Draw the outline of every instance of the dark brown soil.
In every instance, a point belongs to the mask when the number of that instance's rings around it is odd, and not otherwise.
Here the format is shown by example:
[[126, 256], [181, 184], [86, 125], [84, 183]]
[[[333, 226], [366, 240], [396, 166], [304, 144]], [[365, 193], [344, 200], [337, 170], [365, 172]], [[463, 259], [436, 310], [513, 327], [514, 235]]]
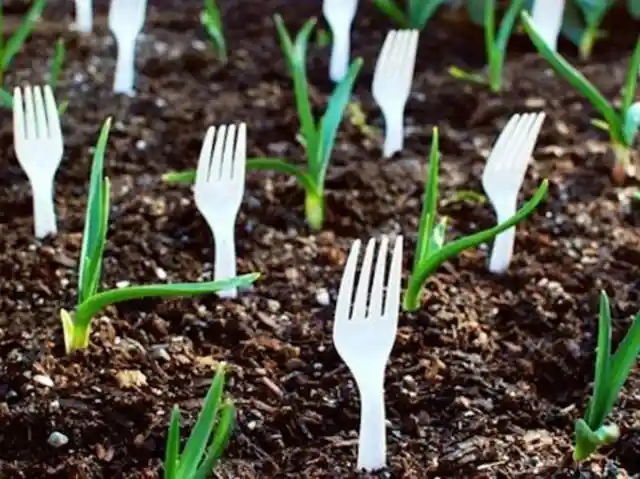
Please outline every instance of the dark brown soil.
[[[329, 172], [327, 221], [322, 233], [311, 232], [304, 223], [301, 190], [291, 179], [265, 173], [249, 173], [246, 199], [238, 220], [239, 272], [262, 271], [265, 277], [238, 300], [139, 301], [112, 308], [96, 319], [89, 352], [64, 356], [58, 308], [73, 306], [91, 150], [103, 119], [115, 116], [106, 169], [113, 182], [111, 223], [104, 263], [104, 288], [125, 280], [135, 283], [196, 280], [209, 275], [213, 248], [209, 230], [193, 204], [190, 188], [163, 186], [159, 177], [168, 170], [193, 167], [207, 125], [244, 120], [250, 124], [251, 154], [301, 159], [293, 101], [271, 17], [277, 10], [293, 31], [307, 17], [319, 13], [318, 1], [235, 0], [223, 14], [231, 51], [229, 66], [219, 65], [197, 25], [198, 1], [158, 2], [151, 7], [139, 58], [138, 94], [134, 99], [115, 97], [110, 91], [115, 49], [101, 16], [93, 36], [80, 38], [54, 19], [70, 19], [63, 7], [55, 8], [16, 61], [6, 84], [43, 81], [54, 39], [63, 34], [69, 51], [60, 93], [70, 101], [64, 120], [66, 151], [56, 182], [60, 234], [41, 243], [33, 241], [30, 187], [13, 154], [10, 113], [1, 112], [0, 146], [0, 478], [159, 478], [169, 409], [178, 402], [190, 427], [218, 360], [231, 364], [228, 388], [239, 409], [238, 426], [216, 478], [353, 478], [358, 407], [353, 381], [331, 345], [333, 304], [349, 242], [384, 233], [404, 233], [407, 267], [411, 259], [432, 125], [439, 124], [442, 144], [441, 212], [452, 218], [451, 238], [493, 224], [490, 206], [450, 200], [458, 190], [481, 190], [479, 179], [486, 152], [511, 113], [543, 107], [548, 114], [522, 196], [530, 195], [543, 176], [552, 184], [548, 201], [518, 231], [515, 258], [509, 273], [499, 278], [486, 272], [486, 248], [467, 252], [445, 265], [431, 278], [421, 312], [401, 315], [399, 333], [387, 373], [388, 469], [380, 478], [626, 477], [640, 474], [640, 377], [633, 373], [613, 415], [624, 431], [619, 443], [577, 469], [570, 463], [573, 421], [583, 413], [592, 375], [598, 291], [605, 288], [614, 306], [616, 340], [640, 307], [640, 210], [627, 200], [637, 183], [613, 187], [605, 138], [589, 125], [592, 109], [532, 53], [527, 38], [514, 39], [506, 75], [508, 86], [500, 97], [448, 77], [447, 65], [479, 68], [483, 60], [481, 31], [448, 17], [431, 22], [422, 37], [412, 96], [407, 109], [408, 138], [405, 151], [392, 160], [381, 160], [379, 143], [345, 120]], [[602, 42], [583, 70], [610, 97], [618, 92], [638, 27], [617, 15], [611, 39]], [[355, 52], [366, 60], [355, 95], [374, 128], [382, 124], [370, 94], [372, 67], [388, 23], [367, 5], [358, 14], [354, 37]], [[328, 89], [326, 48], [311, 48], [308, 72], [320, 105]], [[69, 437], [68, 445], [55, 449], [46, 442], [54, 430]], [[55, 385], [46, 388], [32, 378], [46, 374]], [[325, 289], [332, 295], [328, 307], [317, 302]], [[146, 380], [132, 385], [124, 379], [141, 373]], [[576, 49], [563, 44], [572, 59]]]

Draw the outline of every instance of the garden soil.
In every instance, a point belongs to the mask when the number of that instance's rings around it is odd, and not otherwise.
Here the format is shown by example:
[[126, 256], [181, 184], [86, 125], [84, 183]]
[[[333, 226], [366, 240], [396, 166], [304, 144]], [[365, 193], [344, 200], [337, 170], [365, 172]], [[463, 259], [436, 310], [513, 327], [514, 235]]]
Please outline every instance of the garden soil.
[[[265, 275], [237, 299], [143, 300], [110, 307], [96, 317], [88, 351], [64, 355], [58, 309], [73, 307], [92, 149], [104, 118], [114, 117], [105, 168], [113, 187], [103, 286], [210, 279], [213, 254], [211, 233], [195, 207], [190, 186], [165, 186], [160, 179], [166, 171], [194, 167], [207, 126], [246, 120], [251, 156], [279, 156], [303, 162], [292, 92], [271, 16], [279, 11], [292, 32], [320, 9], [318, 1], [241, 0], [222, 2], [231, 60], [221, 65], [198, 24], [200, 2], [195, 1], [151, 2], [138, 56], [137, 96], [130, 98], [111, 94], [115, 48], [106, 26], [106, 6], [100, 3], [94, 34], [85, 36], [69, 31], [71, 2], [49, 6], [43, 22], [13, 64], [6, 85], [44, 82], [56, 38], [64, 36], [68, 52], [57, 98], [70, 102], [63, 119], [66, 152], [55, 181], [59, 234], [40, 242], [33, 240], [31, 189], [13, 154], [11, 112], [0, 113], [0, 478], [160, 478], [169, 413], [175, 403], [182, 409], [185, 435], [193, 423], [218, 362], [228, 362], [228, 392], [237, 405], [237, 428], [215, 478], [384, 478], [625, 478], [640, 475], [640, 376], [633, 372], [611, 418], [623, 428], [620, 441], [577, 468], [571, 461], [573, 423], [583, 412], [591, 389], [599, 291], [609, 292], [617, 342], [640, 307], [640, 208], [629, 199], [638, 182], [630, 177], [623, 186], [613, 186], [606, 137], [589, 124], [595, 111], [534, 53], [522, 34], [512, 40], [502, 95], [449, 77], [447, 67], [482, 68], [482, 30], [448, 13], [430, 22], [421, 37], [413, 90], [406, 112], [406, 148], [392, 159], [380, 158], [381, 119], [370, 93], [373, 65], [389, 24], [368, 2], [360, 7], [353, 32], [353, 52], [366, 61], [353, 98], [367, 118], [364, 126], [352, 110], [342, 125], [328, 174], [326, 223], [319, 233], [305, 226], [302, 191], [292, 178], [264, 172], [248, 172], [245, 200], [237, 222], [238, 272], [260, 271]], [[547, 200], [517, 231], [514, 261], [502, 277], [487, 272], [487, 246], [468, 251], [442, 265], [428, 282], [419, 312], [400, 315], [398, 334], [387, 371], [388, 469], [370, 476], [354, 474], [359, 400], [352, 378], [331, 344], [336, 291], [351, 241], [385, 234], [405, 237], [405, 272], [411, 267], [432, 127], [439, 126], [442, 152], [440, 213], [450, 218], [449, 240], [490, 226], [496, 221], [491, 207], [464, 194], [470, 190], [481, 192], [480, 175], [494, 140], [512, 113], [542, 109], [547, 115], [521, 197], [529, 197], [544, 177], [551, 185]], [[617, 11], [608, 23], [611, 36], [599, 43], [590, 62], [579, 62], [571, 44], [560, 47], [609, 98], [618, 94], [639, 27]], [[320, 111], [331, 88], [327, 78], [329, 50], [316, 37], [308, 59], [313, 101]], [[14, 28], [25, 2], [6, 2], [7, 30]], [[52, 446], [52, 432], [69, 440]]]

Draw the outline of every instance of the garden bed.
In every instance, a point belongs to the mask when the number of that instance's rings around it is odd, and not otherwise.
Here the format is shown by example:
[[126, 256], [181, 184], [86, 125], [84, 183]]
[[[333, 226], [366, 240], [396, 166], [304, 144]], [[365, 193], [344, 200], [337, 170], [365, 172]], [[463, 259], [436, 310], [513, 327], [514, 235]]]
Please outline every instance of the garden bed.
[[[279, 11], [291, 31], [320, 10], [316, 2], [239, 0], [223, 14], [231, 55], [226, 68], [217, 61], [198, 25], [199, 2], [152, 2], [139, 56], [136, 98], [116, 97], [110, 92], [115, 53], [102, 8], [93, 34], [85, 38], [66, 30], [64, 11], [52, 8], [17, 60], [6, 84], [42, 82], [56, 37], [67, 38], [67, 58], [58, 96], [70, 100], [63, 120], [66, 148], [55, 187], [60, 234], [41, 243], [34, 241], [30, 187], [14, 156], [10, 111], [1, 112], [0, 154], [0, 477], [51, 478], [146, 478], [160, 475], [169, 413], [174, 402], [193, 419], [219, 360], [230, 364], [228, 391], [238, 406], [238, 424], [216, 477], [344, 478], [353, 475], [359, 404], [351, 376], [332, 346], [331, 331], [336, 293], [351, 240], [384, 234], [404, 234], [407, 270], [415, 241], [432, 125], [441, 128], [441, 213], [451, 217], [450, 237], [492, 225], [495, 220], [490, 206], [453, 198], [461, 190], [479, 190], [484, 156], [512, 112], [544, 109], [547, 115], [522, 194], [529, 198], [542, 177], [551, 179], [548, 199], [518, 230], [515, 259], [505, 277], [488, 274], [485, 249], [472, 250], [445, 264], [429, 281], [422, 310], [402, 315], [386, 378], [389, 466], [379, 477], [594, 477], [625, 477], [640, 473], [640, 376], [632, 374], [613, 414], [624, 431], [619, 442], [576, 470], [570, 461], [573, 427], [590, 393], [599, 289], [605, 289], [612, 299], [617, 340], [640, 305], [640, 209], [628, 201], [635, 179], [620, 188], [612, 186], [606, 139], [589, 125], [592, 108], [536, 55], [525, 37], [513, 38], [505, 91], [500, 97], [448, 76], [447, 66], [482, 67], [482, 31], [475, 27], [460, 28], [456, 18], [433, 19], [422, 34], [412, 96], [408, 104], [406, 149], [391, 160], [381, 160], [379, 135], [373, 139], [345, 118], [329, 171], [327, 217], [322, 232], [313, 232], [304, 224], [303, 193], [290, 177], [251, 171], [237, 226], [239, 274], [259, 270], [265, 275], [237, 300], [221, 300], [214, 296], [193, 300], [136, 301], [110, 308], [97, 319], [89, 351], [65, 357], [58, 311], [73, 304], [91, 154], [101, 124], [108, 115], [115, 117], [105, 167], [113, 183], [111, 219], [104, 265], [104, 283], [201, 280], [210, 276], [213, 253], [209, 229], [194, 205], [190, 188], [163, 185], [161, 175], [170, 170], [194, 167], [208, 125], [247, 121], [251, 156], [281, 156], [302, 161], [293, 98], [271, 16]], [[614, 13], [612, 38], [601, 42], [582, 70], [609, 97], [617, 94], [639, 26]], [[360, 7], [353, 35], [354, 53], [366, 59], [354, 93], [372, 125], [380, 129], [380, 116], [369, 94], [373, 66], [389, 23], [369, 6]], [[309, 76], [318, 105], [329, 90], [326, 48], [313, 47], [309, 59]], [[68, 436], [69, 443], [56, 449], [47, 442], [54, 430]], [[575, 49], [561, 44], [573, 60]]]

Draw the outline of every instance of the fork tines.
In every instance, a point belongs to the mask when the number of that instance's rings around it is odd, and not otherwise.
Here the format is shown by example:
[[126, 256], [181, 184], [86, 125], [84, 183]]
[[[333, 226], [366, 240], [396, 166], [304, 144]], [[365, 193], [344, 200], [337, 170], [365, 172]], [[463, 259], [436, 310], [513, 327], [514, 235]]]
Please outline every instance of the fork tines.
[[[387, 261], [389, 242], [388, 236], [381, 236], [374, 267], [373, 263], [376, 243], [375, 238], [371, 238], [367, 244], [363, 260], [359, 271], [355, 298], [353, 298], [355, 279], [361, 243], [360, 239], [353, 242], [340, 285], [336, 309], [336, 317], [348, 318], [352, 320], [365, 319], [383, 319], [398, 312], [399, 305], [403, 244], [401, 235], [397, 237], [393, 249], [391, 263], [387, 274]], [[373, 279], [371, 277], [373, 267]]]

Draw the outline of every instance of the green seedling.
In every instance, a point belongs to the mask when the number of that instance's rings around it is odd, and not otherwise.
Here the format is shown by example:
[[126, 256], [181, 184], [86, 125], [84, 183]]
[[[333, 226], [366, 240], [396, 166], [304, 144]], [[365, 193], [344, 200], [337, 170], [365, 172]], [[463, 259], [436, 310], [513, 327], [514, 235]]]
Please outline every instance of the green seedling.
[[220, 12], [215, 0], [204, 0], [204, 8], [200, 16], [200, 20], [202, 25], [209, 36], [218, 57], [223, 64], [226, 64], [228, 60], [226, 39], [225, 38]]
[[535, 47], [554, 69], [558, 73], [586, 98], [603, 119], [593, 121], [595, 125], [609, 133], [611, 147], [615, 157], [614, 176], [620, 181], [631, 162], [631, 150], [640, 125], [640, 102], [634, 102], [636, 94], [640, 64], [640, 36], [629, 62], [625, 83], [623, 87], [621, 106], [617, 109], [600, 93], [594, 85], [558, 53], [552, 50], [544, 41], [536, 30], [528, 13], [522, 12], [522, 19], [523, 24]]
[[330, 98], [324, 115], [317, 121], [313, 116], [306, 70], [306, 53], [310, 35], [316, 23], [316, 18], [308, 19], [293, 41], [286, 28], [280, 15], [276, 14], [274, 20], [289, 72], [293, 81], [295, 101], [301, 128], [301, 134], [307, 158], [307, 168], [302, 168], [282, 160], [272, 160], [265, 166], [270, 169], [294, 176], [305, 190], [305, 212], [308, 223], [314, 229], [321, 229], [324, 219], [324, 186], [326, 174], [339, 126], [341, 122], [357, 76], [364, 62], [360, 57], [353, 61], [346, 75], [335, 88]]
[[619, 394], [635, 363], [640, 350], [640, 312], [636, 315], [629, 329], [613, 354], [611, 346], [611, 313], [609, 300], [606, 294], [603, 290], [600, 295], [597, 344], [594, 375], [593, 393], [590, 399], [583, 419], [578, 419], [575, 424], [575, 445], [573, 455], [574, 461], [583, 461], [601, 447], [616, 442], [620, 435], [619, 427], [615, 424], [605, 424], [605, 420], [612, 410], [617, 400]]
[[465, 250], [476, 247], [481, 244], [490, 240], [500, 233], [518, 224], [530, 215], [546, 196], [548, 189], [548, 180], [544, 180], [535, 193], [511, 218], [496, 226], [456, 240], [446, 243], [447, 218], [437, 221], [439, 163], [440, 159], [438, 129], [434, 127], [430, 153], [430, 160], [426, 182], [413, 265], [409, 278], [408, 285], [403, 298], [403, 310], [408, 311], [417, 311], [420, 306], [420, 298], [423, 287], [429, 277], [441, 264]]
[[31, 34], [46, 5], [46, 0], [35, 0], [23, 18], [22, 21], [12, 36], [5, 42], [4, 39], [4, 15], [2, 10], [2, 6], [0, 3], [0, 83], [2, 83], [4, 74], [15, 56], [20, 50], [25, 42]]
[[104, 177], [104, 159], [111, 123], [110, 117], [102, 127], [94, 155], [90, 177], [89, 190], [78, 275], [78, 299], [76, 308], [71, 313], [64, 309], [60, 311], [65, 347], [67, 353], [88, 347], [92, 318], [100, 311], [110, 305], [135, 299], [154, 297], [181, 297], [202, 295], [234, 287], [244, 287], [254, 282], [260, 275], [255, 273], [219, 281], [194, 283], [158, 284], [127, 287], [99, 292], [101, 280], [102, 262], [108, 226], [110, 182], [108, 177]]
[[500, 92], [502, 87], [502, 78], [507, 47], [516, 20], [524, 4], [524, 0], [511, 0], [510, 4], [502, 19], [499, 30], [496, 37], [495, 18], [496, 0], [485, 0], [484, 11], [484, 34], [487, 63], [485, 72], [481, 73], [467, 72], [455, 66], [449, 67], [449, 73], [455, 78], [489, 86], [490, 90], [495, 93]]
[[54, 55], [51, 64], [49, 76], [49, 84], [52, 90], [55, 92], [61, 73], [66, 51], [64, 41], [61, 37], [56, 43]]
[[574, 0], [578, 8], [582, 13], [585, 23], [584, 28], [580, 37], [578, 48], [581, 59], [586, 60], [590, 57], [595, 41], [603, 36], [600, 26], [606, 15], [614, 5], [615, 0], [600, 0], [596, 1], [590, 0]]
[[180, 411], [178, 406], [174, 406], [171, 416], [165, 452], [164, 471], [164, 479], [205, 479], [209, 477], [222, 455], [227, 445], [235, 423], [235, 408], [231, 400], [223, 399], [223, 393], [225, 380], [224, 369], [224, 364], [220, 364], [205, 399], [195, 424], [181, 454], [180, 453]]
[[404, 11], [398, 3], [394, 0], [375, 0], [375, 5], [391, 19], [404, 28], [417, 29], [422, 30], [431, 17], [435, 14], [438, 9], [446, 0], [406, 0], [406, 7]]

